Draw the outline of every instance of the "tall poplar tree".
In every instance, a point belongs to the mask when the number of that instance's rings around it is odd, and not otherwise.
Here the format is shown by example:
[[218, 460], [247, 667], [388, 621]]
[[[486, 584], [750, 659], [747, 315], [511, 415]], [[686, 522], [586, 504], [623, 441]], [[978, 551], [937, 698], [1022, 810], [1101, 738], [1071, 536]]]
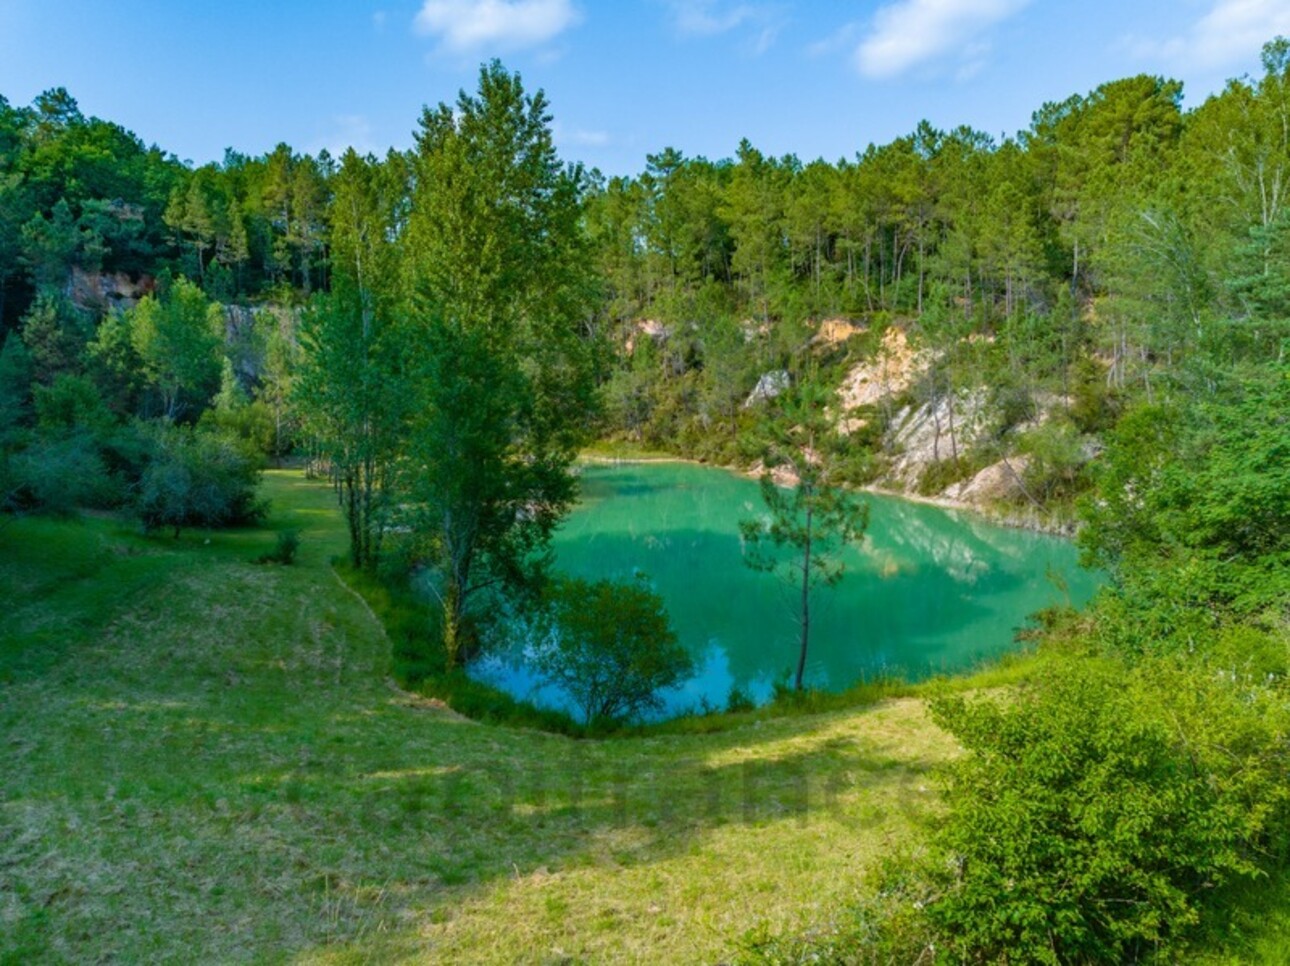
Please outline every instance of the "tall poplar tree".
[[392, 470], [402, 432], [402, 414], [406, 398], [395, 317], [397, 288], [396, 223], [405, 189], [401, 159], [394, 155], [385, 165], [359, 156], [351, 149], [344, 156], [335, 179], [331, 218], [332, 291], [315, 299], [300, 328], [305, 361], [294, 388], [308, 430], [329, 461], [350, 531], [350, 558], [355, 567], [371, 567], [379, 556]]
[[417, 137], [405, 270], [408, 298], [405, 339], [414, 395], [401, 483], [413, 531], [423, 542], [443, 611], [443, 638], [449, 666], [456, 664], [469, 642], [474, 606], [486, 589], [525, 586], [541, 567], [553, 528], [574, 500], [576, 489], [570, 466], [589, 429], [594, 396], [589, 348], [583, 336], [590, 316], [590, 259], [580, 217], [586, 180], [580, 167], [563, 167], [556, 154], [544, 94], [526, 95], [519, 79], [495, 61], [481, 69], [478, 93], [424, 112]]

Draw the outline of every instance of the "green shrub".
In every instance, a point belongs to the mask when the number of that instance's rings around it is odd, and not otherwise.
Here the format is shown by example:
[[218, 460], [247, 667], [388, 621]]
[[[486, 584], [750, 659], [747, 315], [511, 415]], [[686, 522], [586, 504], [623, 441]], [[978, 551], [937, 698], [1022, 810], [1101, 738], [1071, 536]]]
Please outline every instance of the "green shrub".
[[1115, 390], [1108, 384], [1106, 372], [1102, 365], [1092, 358], [1082, 357], [1075, 367], [1071, 396], [1070, 416], [1080, 431], [1089, 434], [1104, 432], [1113, 426], [1121, 410], [1121, 402]]
[[1029, 457], [1029, 463], [1023, 473], [1026, 490], [1034, 497], [1045, 503], [1072, 498], [1080, 492], [1084, 485], [1083, 469], [1088, 460], [1081, 437], [1073, 424], [1057, 419], [1052, 419], [1020, 436], [1020, 450]]
[[991, 394], [991, 406], [996, 415], [997, 420], [995, 438], [1001, 440], [1014, 429], [1034, 419], [1038, 410], [1031, 392], [1027, 389], [1012, 383], [1008, 378], [1016, 374], [1009, 373], [996, 383]]
[[233, 443], [208, 434], [181, 428], [162, 428], [157, 431], [155, 452], [141, 479], [136, 509], [147, 531], [169, 527], [177, 537], [183, 527], [223, 527], [252, 523], [263, 517], [264, 507], [254, 498], [260, 472], [258, 463]]
[[727, 712], [734, 714], [747, 712], [755, 710], [756, 705], [750, 694], [737, 686], [732, 686], [728, 695], [726, 705]]
[[1290, 595], [1290, 432], [1286, 427], [1290, 404], [1290, 364], [1281, 364], [1258, 379], [1220, 385], [1212, 400], [1186, 410], [1168, 406], [1138, 406], [1126, 412], [1107, 439], [1106, 451], [1096, 463], [1094, 499], [1086, 501], [1080, 541], [1089, 562], [1108, 569], [1123, 591], [1163, 609], [1177, 610], [1178, 603], [1216, 613], [1231, 607], [1250, 613]]
[[265, 564], [274, 563], [285, 565], [293, 564], [299, 547], [300, 539], [297, 531], [288, 529], [278, 532], [274, 550], [262, 555], [256, 559], [257, 563]]
[[15, 509], [43, 512], [58, 515], [67, 515], [84, 506], [102, 507], [113, 505], [120, 495], [92, 439], [87, 434], [77, 434], [64, 438], [39, 440], [13, 457], [8, 470], [11, 506]]
[[92, 381], [81, 376], [59, 375], [51, 386], [36, 386], [33, 393], [38, 426], [42, 431], [51, 432], [84, 430], [100, 434], [107, 432], [115, 421]]
[[916, 489], [920, 495], [931, 496], [941, 493], [951, 485], [972, 477], [980, 468], [972, 461], [963, 457], [956, 459], [945, 459], [933, 462], [927, 465], [919, 476]]
[[199, 422], [199, 427], [239, 443], [250, 452], [266, 456], [273, 456], [276, 434], [272, 412], [264, 402], [256, 400], [244, 402], [238, 406], [212, 408], [204, 412]]
[[1180, 948], [1199, 920], [1207, 896], [1226, 882], [1258, 876], [1260, 850], [1283, 823], [1286, 783], [1279, 735], [1284, 727], [1283, 699], [1259, 681], [1219, 674], [1197, 662], [1155, 663], [1131, 670], [1115, 661], [1087, 658], [1056, 663], [1014, 700], [944, 698], [933, 703], [934, 719], [962, 742], [969, 755], [956, 766], [949, 792], [950, 815], [938, 838], [937, 874], [953, 869], [942, 895], [929, 906], [929, 916], [954, 960], [1052, 963], [1137, 961], [1148, 953]]
[[551, 624], [538, 632], [543, 639], [537, 648], [533, 663], [539, 674], [571, 695], [583, 713], [586, 723], [626, 720], [662, 706], [657, 691], [677, 684], [692, 672], [693, 661], [672, 630], [660, 598], [639, 581], [633, 583], [566, 578], [555, 582], [550, 593]]

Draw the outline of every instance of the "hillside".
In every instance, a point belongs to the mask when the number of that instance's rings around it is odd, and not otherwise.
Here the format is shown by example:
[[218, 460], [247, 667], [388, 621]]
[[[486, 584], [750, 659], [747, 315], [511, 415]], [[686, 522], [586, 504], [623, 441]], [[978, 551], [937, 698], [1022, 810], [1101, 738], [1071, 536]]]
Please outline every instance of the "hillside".
[[793, 930], [851, 897], [857, 875], [916, 835], [936, 809], [935, 769], [953, 749], [913, 699], [847, 712], [770, 721], [710, 736], [584, 741], [476, 724], [393, 688], [387, 677], [389, 643], [363, 603], [340, 585], [327, 560], [344, 549], [345, 528], [328, 489], [287, 471], [268, 475], [272, 527], [299, 526], [304, 533], [296, 567], [255, 566], [248, 561], [273, 542], [263, 530], [148, 538], [108, 517], [66, 522], [22, 518], [0, 528], [0, 594], [12, 603], [0, 641], [0, 772], [0, 960], [124, 960], [239, 959], [496, 961], [714, 961], [730, 954], [746, 929]]
[[[929, 124], [833, 163], [767, 155], [743, 139], [731, 159], [651, 153], [640, 175], [608, 178], [563, 159], [550, 102], [495, 58], [480, 66], [477, 90], [421, 111], [411, 149], [384, 155], [274, 150], [194, 167], [50, 89], [22, 108], [0, 96], [0, 790], [0, 960], [360, 959], [442, 961], [1099, 962], [1290, 961], [1290, 194], [1290, 38], [1265, 44], [1260, 72], [1191, 107], [1178, 81], [1139, 73], [1037, 108], [1028, 129], [1009, 137]], [[878, 540], [857, 486], [983, 509], [1010, 522], [1072, 532], [1103, 588], [1082, 612], [1056, 603], [1028, 617], [1026, 655], [974, 677], [917, 686], [838, 675], [842, 695], [811, 691], [804, 677], [819, 589], [841, 578], [844, 545]], [[703, 696], [728, 711], [643, 725], [662, 692], [694, 672], [655, 588], [597, 557], [584, 575], [554, 572], [548, 550], [580, 495], [575, 460], [588, 446], [767, 471], [735, 502], [743, 562], [792, 580], [799, 670], [762, 708], [737, 687]], [[989, 612], [976, 558], [966, 580], [896, 595], [886, 583], [846, 621], [851, 626], [952, 605]], [[512, 648], [546, 682], [567, 686], [578, 716], [536, 708], [479, 680], [480, 664]], [[691, 592], [692, 604], [742, 604], [759, 590]], [[963, 635], [1005, 645], [1021, 609], [1006, 622]], [[1024, 549], [1011, 555], [1036, 580], [1043, 561]], [[731, 537], [712, 570], [740, 567]], [[659, 536], [633, 511], [633, 533]]]

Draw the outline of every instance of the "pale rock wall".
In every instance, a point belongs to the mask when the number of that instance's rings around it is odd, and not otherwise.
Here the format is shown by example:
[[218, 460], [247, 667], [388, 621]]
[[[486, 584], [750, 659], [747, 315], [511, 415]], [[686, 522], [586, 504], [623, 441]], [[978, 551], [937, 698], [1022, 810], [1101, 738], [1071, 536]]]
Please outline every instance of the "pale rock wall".
[[838, 391], [840, 415], [844, 419], [851, 418], [851, 411], [860, 407], [876, 404], [885, 398], [898, 396], [906, 391], [914, 381], [927, 367], [927, 359], [924, 353], [916, 352], [910, 345], [904, 330], [893, 326], [885, 332], [877, 354], [873, 359], [857, 364], [848, 373]]
[[985, 403], [986, 389], [979, 388], [941, 397], [936, 403], [904, 407], [893, 419], [888, 438], [889, 448], [897, 454], [892, 464], [890, 481], [912, 491], [926, 467], [936, 462], [953, 458], [956, 449], [959, 456], [963, 456], [991, 430]]

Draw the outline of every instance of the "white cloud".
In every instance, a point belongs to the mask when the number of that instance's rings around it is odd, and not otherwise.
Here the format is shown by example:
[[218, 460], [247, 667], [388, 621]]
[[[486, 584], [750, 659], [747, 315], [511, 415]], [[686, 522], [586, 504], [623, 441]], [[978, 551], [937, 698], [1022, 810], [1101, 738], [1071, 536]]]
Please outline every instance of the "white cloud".
[[750, 5], [742, 4], [731, 6], [721, 4], [714, 0], [669, 0], [674, 27], [682, 34], [693, 36], [709, 36], [727, 32], [749, 21], [760, 17], [759, 11]]
[[418, 32], [439, 38], [443, 48], [458, 53], [469, 53], [485, 47], [501, 50], [512, 50], [538, 46], [547, 43], [578, 22], [580, 17], [571, 0], [425, 0], [413, 23]]
[[334, 115], [331, 119], [331, 129], [309, 146], [310, 153], [316, 153], [325, 148], [333, 157], [339, 159], [350, 146], [360, 155], [375, 154], [380, 150], [375, 142], [372, 124], [365, 115]]
[[552, 133], [556, 144], [561, 147], [587, 147], [596, 148], [605, 147], [611, 144], [612, 138], [608, 132], [596, 129], [576, 128], [567, 128], [558, 120], [553, 123]]
[[1214, 0], [1212, 7], [1183, 34], [1163, 40], [1138, 40], [1130, 42], [1134, 54], [1184, 67], [1218, 68], [1228, 66], [1257, 55], [1263, 44], [1279, 35], [1290, 35], [1290, 4], [1283, 0]]
[[786, 21], [782, 6], [772, 3], [731, 3], [726, 0], [665, 0], [674, 30], [682, 37], [696, 38], [711, 37], [740, 30], [744, 38], [741, 45], [751, 56], [760, 56], [773, 45]]
[[876, 78], [893, 77], [930, 60], [944, 56], [958, 62], [965, 51], [974, 46], [979, 55], [980, 44], [972, 44], [986, 28], [1020, 11], [1030, 0], [897, 0], [878, 10], [866, 35], [855, 52], [855, 64], [863, 74]]

